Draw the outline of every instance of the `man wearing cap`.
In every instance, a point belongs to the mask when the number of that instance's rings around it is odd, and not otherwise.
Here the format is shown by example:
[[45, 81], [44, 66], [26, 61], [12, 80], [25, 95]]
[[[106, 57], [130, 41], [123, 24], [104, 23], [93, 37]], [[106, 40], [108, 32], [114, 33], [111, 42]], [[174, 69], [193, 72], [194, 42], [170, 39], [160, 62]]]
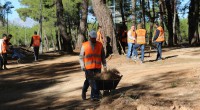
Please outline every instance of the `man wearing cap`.
[[89, 86], [90, 84], [91, 88], [91, 100], [96, 101], [100, 100], [99, 99], [99, 91], [96, 85], [96, 82], [89, 77], [95, 75], [97, 73], [101, 73], [101, 65], [103, 64], [104, 69], [105, 71], [107, 70], [106, 65], [105, 54], [102, 43], [101, 43], [98, 41], [96, 41], [96, 37], [97, 37], [96, 31], [92, 30], [89, 34], [89, 41], [83, 43], [82, 46], [80, 54], [80, 62], [81, 68], [84, 72], [85, 71], [86, 80], [85, 81], [82, 90], [82, 99], [85, 100], [86, 100], [86, 93]]

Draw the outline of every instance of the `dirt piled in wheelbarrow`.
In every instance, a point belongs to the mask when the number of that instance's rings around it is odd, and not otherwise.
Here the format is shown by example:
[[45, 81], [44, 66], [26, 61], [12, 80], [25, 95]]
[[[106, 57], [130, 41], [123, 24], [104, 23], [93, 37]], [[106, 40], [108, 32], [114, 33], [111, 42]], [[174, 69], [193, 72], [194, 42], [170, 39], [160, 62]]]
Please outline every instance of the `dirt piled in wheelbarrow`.
[[117, 69], [111, 69], [106, 72], [102, 72], [101, 74], [96, 74], [94, 78], [94, 79], [99, 80], [117, 80], [121, 79], [122, 75], [120, 73]]

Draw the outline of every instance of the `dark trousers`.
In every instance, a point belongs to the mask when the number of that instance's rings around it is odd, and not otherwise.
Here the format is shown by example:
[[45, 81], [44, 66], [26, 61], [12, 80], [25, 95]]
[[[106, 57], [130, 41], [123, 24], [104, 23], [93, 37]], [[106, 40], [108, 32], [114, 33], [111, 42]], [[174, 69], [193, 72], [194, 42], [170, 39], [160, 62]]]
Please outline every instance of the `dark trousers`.
[[34, 53], [35, 61], [39, 60], [38, 59], [39, 53], [39, 47], [34, 47], [33, 50], [34, 48]]
[[87, 92], [88, 87], [91, 86], [91, 99], [95, 98], [99, 98], [99, 91], [96, 85], [96, 84], [95, 80], [90, 79], [90, 77], [88, 77], [92, 74], [99, 73], [101, 72], [101, 69], [91, 69], [89, 70], [85, 70], [85, 74], [86, 80], [85, 80], [83, 85], [82, 92]]
[[3, 65], [3, 57], [0, 53], [0, 71], [2, 69]]
[[162, 56], [162, 42], [155, 42], [157, 49], [157, 55], [156, 60], [161, 60]]
[[5, 53], [1, 55], [0, 60], [1, 60], [0, 63], [0, 68], [1, 70], [4, 66], [4, 70], [6, 68], [7, 60], [7, 53]]

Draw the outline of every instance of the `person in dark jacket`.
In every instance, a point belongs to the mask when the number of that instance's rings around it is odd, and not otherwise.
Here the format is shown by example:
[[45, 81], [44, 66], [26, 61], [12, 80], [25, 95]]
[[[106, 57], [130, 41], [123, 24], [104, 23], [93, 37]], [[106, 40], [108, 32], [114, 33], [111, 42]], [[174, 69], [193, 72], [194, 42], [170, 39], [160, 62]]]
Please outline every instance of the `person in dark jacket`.
[[156, 29], [154, 33], [154, 36], [153, 41], [156, 45], [157, 49], [157, 55], [156, 60], [162, 60], [162, 43], [163, 43], [165, 39], [164, 38], [164, 31], [162, 27], [157, 24], [159, 23], [157, 23], [154, 25]]

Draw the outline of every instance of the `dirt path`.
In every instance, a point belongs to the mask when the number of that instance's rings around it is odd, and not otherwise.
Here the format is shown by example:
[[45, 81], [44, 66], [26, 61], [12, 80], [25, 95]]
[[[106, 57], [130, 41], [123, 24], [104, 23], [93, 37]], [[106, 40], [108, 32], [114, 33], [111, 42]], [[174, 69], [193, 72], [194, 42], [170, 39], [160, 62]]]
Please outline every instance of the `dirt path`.
[[[199, 110], [200, 108], [200, 48], [166, 48], [163, 52], [164, 61], [154, 61], [155, 57], [155, 53], [151, 53], [151, 57], [145, 57], [145, 63], [143, 64], [126, 59], [125, 56], [113, 56], [111, 60], [108, 61], [109, 68], [117, 68], [122, 73], [123, 77], [114, 94], [104, 98], [99, 102], [91, 102], [90, 100], [82, 101], [80, 96], [84, 78], [84, 72], [80, 71], [80, 68], [78, 60], [78, 55], [72, 56], [61, 56], [57, 58], [52, 58], [35, 63], [31, 63], [16, 65], [8, 65], [9, 70], [1, 71], [0, 76], [0, 110], [38, 110], [42, 109], [51, 110], [86, 109], [96, 108], [97, 109], [115, 109], [160, 110]], [[86, 97], [90, 95], [89, 89]]]

